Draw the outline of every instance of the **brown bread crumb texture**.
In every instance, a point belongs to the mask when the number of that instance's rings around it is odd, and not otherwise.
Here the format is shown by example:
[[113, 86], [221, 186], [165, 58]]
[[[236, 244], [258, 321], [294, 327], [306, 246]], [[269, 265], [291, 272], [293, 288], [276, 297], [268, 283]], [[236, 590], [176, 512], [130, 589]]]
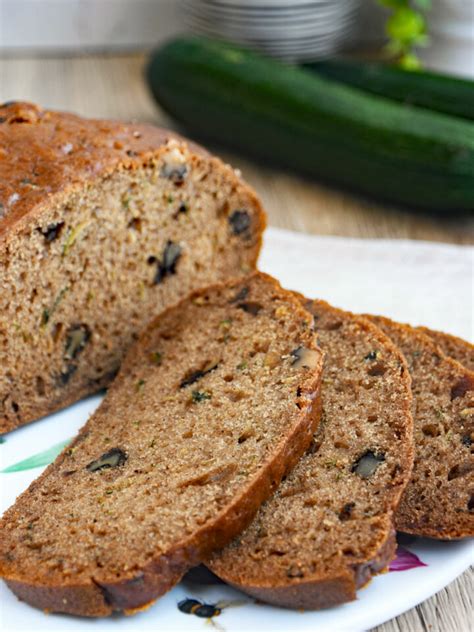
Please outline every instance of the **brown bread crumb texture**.
[[405, 360], [387, 336], [365, 319], [332, 307], [318, 300], [304, 303], [314, 315], [319, 345], [325, 354], [322, 387], [322, 419], [309, 451], [284, 480], [274, 495], [261, 508], [251, 525], [228, 546], [211, 558], [209, 568], [226, 582], [263, 601], [284, 607], [314, 609], [328, 607], [355, 599], [356, 590], [385, 568], [394, 554], [395, 542], [392, 523], [393, 513], [410, 475], [413, 458], [410, 379]]
[[156, 319], [132, 348], [105, 399], [68, 449], [22, 494], [0, 523], [0, 574], [19, 597], [34, 606], [48, 610], [90, 616], [103, 616], [120, 609], [129, 613], [144, 607], [173, 586], [187, 569], [197, 564], [243, 529], [263, 502], [309, 445], [320, 416], [319, 390], [323, 356], [316, 344], [311, 315], [270, 277], [257, 273], [247, 279], [200, 291]]
[[372, 317], [373, 321], [386, 333], [401, 350], [406, 357], [412, 378], [414, 431], [415, 435], [415, 459], [412, 477], [404, 493], [395, 517], [396, 528], [407, 533], [443, 539], [455, 539], [474, 535], [474, 461], [473, 452], [474, 430], [474, 373], [459, 363], [444, 355], [438, 345], [422, 332], [408, 325], [402, 325], [381, 317]]
[[167, 131], [148, 126], [84, 119], [73, 115], [47, 111], [30, 104], [14, 103], [0, 106], [0, 432], [6, 432], [60, 408], [109, 384], [131, 342], [151, 318], [196, 288], [250, 272], [255, 266], [265, 221], [260, 203], [253, 192], [231, 168], [191, 143]]
[[471, 371], [474, 371], [474, 345], [465, 340], [453, 335], [423, 327], [418, 327], [417, 329], [431, 338], [440, 348], [443, 353], [462, 364]]

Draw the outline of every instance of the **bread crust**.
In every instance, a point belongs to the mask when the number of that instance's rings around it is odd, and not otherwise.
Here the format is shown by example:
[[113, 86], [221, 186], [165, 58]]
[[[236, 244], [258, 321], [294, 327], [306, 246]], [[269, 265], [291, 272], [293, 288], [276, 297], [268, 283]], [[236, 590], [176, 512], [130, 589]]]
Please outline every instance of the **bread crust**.
[[405, 454], [401, 460], [404, 473], [397, 487], [391, 491], [390, 507], [384, 515], [377, 518], [376, 523], [379, 538], [374, 538], [372, 549], [367, 552], [366, 559], [357, 564], [348, 564], [344, 570], [338, 569], [334, 574], [328, 574], [308, 576], [300, 580], [296, 579], [277, 584], [274, 577], [261, 576], [259, 583], [249, 581], [245, 574], [240, 575], [233, 567], [232, 572], [226, 571], [225, 562], [219, 563], [219, 553], [216, 557], [217, 565], [212, 558], [208, 566], [211, 571], [228, 584], [262, 601], [281, 607], [314, 610], [335, 606], [356, 599], [356, 590], [364, 586], [376, 575], [384, 571], [395, 556], [396, 542], [393, 520], [394, 513], [409, 479], [413, 464], [413, 419], [411, 413], [411, 382], [406, 360], [394, 343], [375, 325], [366, 318], [334, 307], [322, 300], [311, 301], [299, 293], [295, 293], [301, 304], [311, 311], [311, 305], [320, 306], [346, 318], [353, 318], [363, 330], [367, 331], [396, 356], [402, 368], [401, 379], [406, 386], [407, 396], [405, 410]]
[[[53, 205], [60, 205], [74, 192], [98, 182], [118, 170], [133, 171], [155, 162], [167, 151], [170, 141], [184, 145], [195, 155], [210, 161], [211, 167], [222, 171], [235, 186], [244, 190], [255, 210], [252, 228], [254, 242], [248, 250], [248, 271], [255, 269], [262, 243], [263, 232], [266, 225], [266, 217], [259, 199], [250, 187], [240, 178], [240, 174], [217, 158], [210, 155], [205, 149], [173, 132], [150, 125], [104, 120], [86, 119], [73, 114], [46, 110], [27, 102], [10, 102], [0, 106], [0, 253], [13, 251], [19, 235], [37, 225], [43, 213], [47, 213]], [[15, 417], [9, 418], [0, 415], [0, 434], [11, 431], [18, 427], [64, 408], [84, 397], [99, 391], [110, 384], [116, 373], [112, 371], [91, 383], [79, 383], [72, 388], [62, 388], [53, 399], [43, 400], [39, 398], [23, 409], [21, 423]]]
[[193, 152], [202, 156], [210, 157], [209, 153], [202, 147], [171, 131], [149, 125], [97, 119], [86, 119], [71, 113], [51, 111], [32, 103], [11, 101], [0, 105], [0, 143], [2, 159], [0, 165], [0, 245], [14, 226], [26, 227], [34, 216], [57, 195], [64, 196], [76, 188], [107, 174], [118, 168], [133, 170], [150, 160], [171, 140], [185, 142]]
[[[396, 545], [395, 532], [389, 520], [389, 535], [370, 561], [348, 567], [345, 572], [328, 578], [315, 579], [314, 581], [303, 581], [289, 585], [274, 586], [261, 584], [252, 586], [245, 582], [245, 592], [253, 597], [266, 603], [285, 608], [307, 610], [316, 610], [330, 608], [356, 599], [356, 591], [369, 583], [374, 576], [385, 570], [390, 562], [395, 557]], [[229, 581], [228, 584], [242, 591], [242, 584]]]
[[43, 209], [51, 204], [53, 198], [60, 199], [100, 177], [105, 177], [116, 169], [134, 170], [156, 159], [170, 141], [184, 142], [191, 151], [199, 156], [207, 158], [228, 172], [229, 177], [235, 179], [236, 185], [244, 186], [258, 209], [258, 220], [255, 231], [259, 236], [254, 263], [256, 262], [262, 241], [262, 233], [266, 226], [266, 217], [259, 199], [253, 191], [240, 177], [240, 173], [210, 154], [205, 148], [175, 132], [150, 125], [99, 119], [86, 119], [70, 113], [46, 110], [34, 104], [25, 102], [9, 102], [0, 106], [0, 145], [3, 158], [0, 162], [0, 248], [14, 232], [28, 227]]
[[459, 362], [472, 372], [474, 369], [474, 345], [471, 343], [459, 337], [439, 331], [433, 330], [423, 326], [417, 327], [417, 329], [431, 338], [441, 349], [444, 354]]
[[[281, 479], [295, 464], [308, 447], [320, 419], [321, 410], [320, 386], [322, 367], [322, 353], [321, 364], [305, 380], [303, 389], [305, 405], [296, 410], [291, 429], [262, 466], [259, 476], [250, 482], [233, 501], [217, 514], [213, 521], [207, 523], [189, 537], [175, 544], [172, 549], [156, 557], [125, 579], [115, 582], [98, 581], [92, 577], [85, 583], [74, 582], [50, 585], [33, 581], [28, 581], [16, 575], [14, 569], [0, 560], [0, 574], [14, 593], [22, 600], [40, 609], [90, 617], [106, 616], [117, 610], [130, 615], [148, 606], [178, 582], [187, 570], [203, 561], [215, 550], [222, 547], [247, 526], [260, 506], [277, 487]], [[81, 441], [93, 418], [81, 430], [75, 440], [18, 499], [19, 501], [33, 491], [51, 471], [65, 459], [68, 451]], [[196, 291], [177, 306], [168, 308], [160, 317], [166, 317], [167, 313], [213, 289], [235, 286], [235, 280], [227, 283]], [[133, 350], [132, 348], [113, 387], [118, 389], [128, 364], [133, 364]], [[295, 311], [307, 319], [309, 315], [288, 291], [288, 299]], [[246, 279], [259, 276], [265, 279], [281, 293], [281, 286], [269, 276], [256, 272]], [[0, 550], [2, 539], [0, 530]]]
[[[439, 509], [436, 504], [421, 511], [419, 507], [419, 500], [416, 488], [420, 489], [418, 482], [413, 482], [418, 469], [429, 466], [429, 459], [423, 458], [421, 451], [415, 450], [415, 465], [412, 482], [410, 481], [401, 499], [400, 504], [395, 514], [395, 525], [398, 530], [409, 534], [437, 539], [454, 540], [474, 536], [474, 516], [471, 508], [469, 516], [464, 513], [456, 513], [457, 508], [450, 502], [448, 510]], [[382, 328], [386, 327], [409, 337], [415, 345], [438, 357], [444, 368], [448, 370], [460, 380], [460, 392], [454, 397], [451, 393], [451, 400], [462, 402], [461, 408], [466, 407], [463, 411], [451, 412], [451, 422], [454, 422], [456, 417], [464, 412], [472, 411], [474, 391], [474, 373], [454, 359], [445, 355], [439, 345], [420, 328], [415, 328], [409, 325], [396, 322], [381, 316], [368, 316], [371, 320]], [[469, 453], [470, 465], [465, 468], [465, 486], [467, 490], [474, 479], [474, 463]], [[464, 423], [468, 436], [472, 437], [474, 433], [467, 417]], [[414, 433], [422, 431], [414, 411]], [[444, 493], [429, 483], [430, 490], [435, 496]], [[454, 502], [456, 494], [452, 491], [450, 501]], [[445, 483], [441, 474], [438, 478], [440, 483]], [[471, 490], [471, 502], [474, 495]], [[416, 398], [413, 403], [416, 407]]]
[[262, 503], [271, 495], [286, 472], [291, 469], [308, 446], [320, 418], [320, 393], [318, 388], [311, 410], [302, 412], [280, 454], [275, 456], [274, 461], [267, 464], [259, 479], [249, 486], [244, 496], [235, 500], [233, 505], [217, 516], [213, 524], [204, 527], [192, 537], [177, 544], [172, 551], [153, 560], [130, 579], [116, 583], [105, 583], [92, 580], [88, 585], [48, 586], [6, 578], [7, 585], [20, 599], [42, 610], [92, 617], [108, 616], [115, 611], [123, 611], [127, 614], [132, 614], [150, 605], [177, 583], [187, 570], [199, 564], [215, 550], [222, 547], [246, 527]]

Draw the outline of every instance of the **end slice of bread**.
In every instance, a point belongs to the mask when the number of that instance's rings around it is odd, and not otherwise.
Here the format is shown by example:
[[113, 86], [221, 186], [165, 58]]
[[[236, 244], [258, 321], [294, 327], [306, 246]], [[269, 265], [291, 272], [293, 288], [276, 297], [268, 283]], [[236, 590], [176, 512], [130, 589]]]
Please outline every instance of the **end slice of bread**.
[[153, 317], [195, 289], [249, 273], [255, 266], [265, 221], [259, 200], [235, 171], [194, 144], [166, 130], [144, 125], [86, 119], [66, 113], [48, 111], [27, 103], [11, 103], [0, 107], [0, 356], [0, 433], [7, 432], [67, 405], [110, 384], [129, 345]]
[[418, 327], [417, 329], [431, 338], [440, 348], [445, 355], [459, 362], [471, 371], [474, 371], [474, 345], [463, 339], [453, 335], [423, 327]]
[[147, 606], [175, 584], [185, 572], [246, 527], [256, 511], [307, 448], [319, 420], [322, 353], [317, 346], [311, 316], [293, 296], [268, 276], [257, 273], [245, 279], [200, 291], [163, 314], [150, 325], [130, 351], [119, 374], [102, 403], [73, 442], [6, 513], [0, 525], [0, 574], [19, 598], [41, 609], [87, 616], [103, 616], [118, 610], [130, 613]]
[[395, 523], [398, 530], [417, 535], [443, 539], [456, 539], [474, 535], [474, 459], [473, 452], [474, 430], [474, 374], [458, 362], [444, 355], [436, 342], [416, 328], [394, 322], [384, 317], [370, 317], [373, 321], [386, 333], [401, 350], [407, 360], [412, 379], [415, 444], [415, 459], [412, 477], [404, 493], [395, 517]]
[[314, 316], [319, 345], [325, 354], [322, 389], [323, 414], [310, 449], [282, 483], [274, 495], [260, 509], [250, 526], [227, 547], [212, 556], [208, 567], [224, 581], [263, 601], [284, 607], [311, 609], [324, 608], [355, 599], [356, 591], [387, 566], [395, 551], [393, 515], [411, 472], [413, 457], [410, 378], [404, 358], [388, 337], [367, 320], [335, 308], [322, 301], [310, 301], [304, 303]]

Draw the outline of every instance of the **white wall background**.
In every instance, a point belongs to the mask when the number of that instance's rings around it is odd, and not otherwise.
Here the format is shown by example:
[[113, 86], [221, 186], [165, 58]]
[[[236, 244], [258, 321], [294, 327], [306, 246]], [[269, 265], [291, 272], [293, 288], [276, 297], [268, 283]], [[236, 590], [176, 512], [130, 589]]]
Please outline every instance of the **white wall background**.
[[[96, 50], [119, 49], [136, 49], [147, 48], [183, 30], [179, 0], [0, 0], [0, 50], [16, 52], [24, 50], [61, 51], [85, 48]], [[380, 42], [383, 37], [383, 12], [376, 4], [375, 0], [363, 0], [360, 22], [356, 39], [367, 43]]]
[[15, 51], [32, 49], [65, 51], [70, 49], [85, 48], [98, 50], [115, 49], [134, 49], [147, 48], [175, 34], [180, 31], [179, 10], [179, 2], [175, 0], [0, 0], [0, 49]]

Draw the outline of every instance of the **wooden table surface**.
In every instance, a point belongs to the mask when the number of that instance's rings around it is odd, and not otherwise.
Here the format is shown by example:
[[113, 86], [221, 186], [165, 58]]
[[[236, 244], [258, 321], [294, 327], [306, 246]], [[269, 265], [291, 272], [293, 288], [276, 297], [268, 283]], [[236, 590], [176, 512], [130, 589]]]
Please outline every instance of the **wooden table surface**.
[[[219, 151], [230, 163], [242, 169], [244, 176], [256, 189], [262, 198], [272, 225], [309, 233], [361, 237], [408, 238], [466, 244], [474, 244], [474, 219], [443, 219], [383, 206], [299, 177], [257, 165], [225, 152]], [[71, 110], [87, 116], [134, 119], [171, 127], [172, 123], [153, 103], [145, 87], [142, 77], [144, 58], [140, 55], [121, 56], [89, 56], [65, 58], [28, 58], [24, 57], [0, 59], [0, 102], [7, 100], [31, 100], [53, 108]], [[376, 628], [373, 632], [472, 632], [474, 625], [472, 612], [473, 574], [471, 570], [433, 597], [410, 611]]]

